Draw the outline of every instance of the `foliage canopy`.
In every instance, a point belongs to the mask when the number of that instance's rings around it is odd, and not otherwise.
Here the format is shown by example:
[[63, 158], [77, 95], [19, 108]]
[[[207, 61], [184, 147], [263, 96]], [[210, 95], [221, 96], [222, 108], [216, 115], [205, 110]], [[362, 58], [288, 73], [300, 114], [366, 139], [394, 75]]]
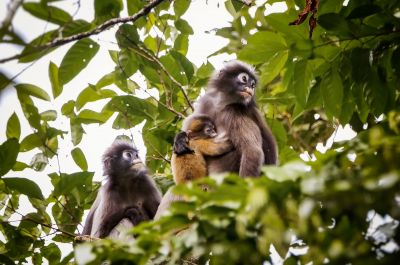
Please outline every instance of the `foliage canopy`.
[[[102, 125], [112, 118], [114, 130], [129, 129], [145, 121], [142, 134], [147, 150], [147, 166], [157, 175], [156, 179], [164, 192], [171, 184], [171, 171], [168, 162], [174, 135], [179, 131], [183, 118], [191, 113], [192, 106], [214, 69], [210, 61], [196, 67], [187, 57], [190, 35], [197, 34], [183, 16], [192, 3], [188, 0], [165, 1], [113, 0], [94, 0], [94, 18], [91, 22], [78, 18], [59, 7], [57, 1], [11, 1], [9, 13], [0, 30], [0, 44], [10, 43], [23, 47], [19, 54], [0, 59], [1, 64], [15, 59], [21, 64], [35, 62], [64, 44], [72, 43], [59, 65], [50, 61], [48, 68], [49, 87], [43, 88], [0, 72], [0, 90], [15, 89], [24, 116], [11, 115], [2, 133], [5, 140], [0, 146], [0, 200], [2, 212], [0, 228], [0, 262], [6, 264], [23, 263], [28, 260], [39, 265], [45, 259], [51, 264], [98, 264], [103, 260], [134, 264], [191, 262], [195, 256], [199, 263], [222, 264], [260, 264], [266, 261], [276, 263], [277, 255], [271, 255], [275, 250], [286, 264], [307, 263], [333, 263], [392, 264], [399, 259], [400, 181], [400, 1], [387, 0], [377, 1], [338, 0], [324, 1], [311, 0], [225, 1], [223, 7], [233, 16], [229, 26], [215, 29], [213, 33], [228, 40], [228, 44], [210, 56], [227, 53], [254, 65], [261, 76], [256, 100], [278, 141], [280, 160], [279, 167], [265, 167], [261, 179], [243, 179], [233, 175], [211, 177], [200, 181], [211, 187], [211, 191], [205, 194], [197, 185], [175, 186], [174, 191], [185, 196], [188, 201], [176, 203], [171, 210], [171, 214], [156, 222], [144, 223], [134, 229], [135, 242], [104, 240], [77, 245], [74, 253], [62, 253], [60, 243], [72, 243], [84, 213], [94, 200], [99, 183], [92, 183], [93, 172], [88, 172], [87, 151], [78, 147], [85, 135], [84, 127], [94, 124]], [[65, 101], [60, 108], [42, 110], [37, 107], [38, 100], [53, 102], [76, 76], [91, 63], [102, 45], [92, 37], [115, 25], [119, 28], [114, 36], [119, 49], [108, 51], [115, 66], [114, 70], [81, 90], [77, 98]], [[10, 172], [22, 176], [31, 169], [42, 172], [51, 160], [58, 160], [59, 142], [67, 136], [71, 139], [71, 157], [82, 171], [76, 172], [54, 172], [40, 176], [50, 179], [53, 186], [50, 196], [44, 196], [40, 186], [26, 177], [10, 177]], [[34, 17], [52, 24], [56, 27], [27, 43], [11, 26], [13, 14], [17, 9]], [[317, 143], [325, 143], [340, 125], [348, 125], [359, 134], [351, 140], [335, 143], [323, 154], [316, 150]], [[316, 3], [317, 25], [310, 40], [310, 30], [306, 24], [290, 25], [307, 4]], [[15, 222], [22, 196], [28, 197], [33, 210]], [[279, 3], [286, 5], [287, 11], [269, 14], [270, 4]], [[30, 162], [19, 160], [19, 153], [35, 151]], [[147, 87], [138, 87], [134, 74], [145, 77]], [[90, 108], [90, 102], [105, 102], [99, 112]], [[21, 128], [21, 120], [28, 122], [32, 133], [26, 134]], [[69, 121], [66, 127], [55, 126], [61, 116]], [[147, 99], [136, 96], [139, 89], [148, 94]], [[311, 158], [304, 161], [299, 158], [305, 151]], [[172, 236], [177, 229], [187, 228], [177, 237]], [[151, 94], [149, 89], [156, 89], [158, 96]], [[124, 11], [130, 17], [121, 17]]]

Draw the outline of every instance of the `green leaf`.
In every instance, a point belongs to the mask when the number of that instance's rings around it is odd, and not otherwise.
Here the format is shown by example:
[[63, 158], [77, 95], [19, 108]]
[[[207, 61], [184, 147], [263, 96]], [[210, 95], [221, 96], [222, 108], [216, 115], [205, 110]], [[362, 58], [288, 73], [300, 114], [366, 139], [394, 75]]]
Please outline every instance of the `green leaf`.
[[111, 72], [103, 76], [96, 84], [96, 89], [99, 90], [99, 89], [112, 84], [115, 82], [115, 72]]
[[185, 55], [187, 54], [189, 44], [189, 40], [188, 35], [183, 34], [179, 34], [175, 40], [174, 43], [174, 49]]
[[14, 112], [10, 118], [9, 119], [7, 123], [6, 135], [8, 139], [13, 138], [19, 139], [20, 138], [21, 130], [20, 123], [18, 117], [15, 112]]
[[192, 35], [194, 33], [192, 28], [187, 21], [182, 19], [179, 19], [175, 21], [175, 25], [178, 30], [182, 33], [188, 35]]
[[176, 0], [178, 1], [174, 1], [174, 6], [173, 4], [174, 10], [174, 14], [175, 12], [176, 17], [180, 17], [186, 12], [190, 5], [191, 1], [189, 0]]
[[123, 5], [122, 0], [95, 0], [94, 3], [95, 14], [95, 18], [96, 24], [100, 24], [112, 18], [119, 17], [119, 14], [123, 8]]
[[96, 112], [92, 110], [86, 109], [84, 110], [82, 110], [77, 116], [79, 122], [82, 123], [86, 124], [97, 123], [102, 124], [106, 122], [111, 116], [114, 113], [109, 111]]
[[171, 53], [166, 55], [165, 55], [160, 58], [161, 63], [163, 64], [166, 69], [168, 69], [168, 73], [172, 76], [183, 85], [187, 85], [187, 81], [185, 77], [181, 74], [182, 70], [182, 68], [178, 61], [173, 57]]
[[27, 45], [26, 46], [21, 53], [23, 55], [27, 55], [19, 59], [19, 62], [26, 63], [31, 62], [42, 57], [57, 48], [58, 47], [50, 48], [45, 50], [41, 49], [36, 49], [36, 47], [38, 47], [52, 41], [53, 40], [57, 37], [58, 37], [57, 31], [53, 30], [40, 35], [33, 40]]
[[344, 19], [340, 14], [332, 13], [327, 13], [329, 14], [324, 14], [319, 16], [318, 19], [318, 24], [320, 25], [327, 30], [332, 32], [333, 33], [339, 35], [337, 36], [349, 37], [353, 35], [349, 25], [349, 22]]
[[45, 5], [38, 3], [29, 2], [23, 4], [23, 8], [29, 13], [32, 15], [45, 21], [51, 22], [62, 26], [72, 20], [72, 18], [68, 13], [63, 10], [53, 6]]
[[118, 54], [118, 62], [117, 67], [122, 71], [125, 76], [125, 78], [128, 78], [134, 74], [139, 69], [139, 65], [137, 56], [134, 53], [127, 49], [122, 49]]
[[67, 101], [69, 102], [64, 103], [61, 109], [62, 114], [68, 117], [74, 116], [74, 113], [75, 101], [71, 100]]
[[280, 72], [284, 66], [288, 58], [288, 51], [281, 51], [279, 52], [278, 52], [270, 58], [267, 62], [262, 65], [260, 69], [261, 73], [260, 82], [262, 86], [266, 85], [274, 79]]
[[50, 98], [46, 91], [45, 91], [39, 87], [31, 84], [19, 84], [15, 86], [15, 87], [19, 93], [24, 93], [24, 94], [33, 96], [43, 100], [50, 101]]
[[198, 69], [196, 73], [196, 76], [201, 79], [208, 78], [209, 78], [214, 71], [215, 69], [211, 63], [207, 61], [207, 63], [206, 64], [202, 64]]
[[[129, 120], [133, 120], [136, 116], [141, 122], [145, 119], [154, 120], [157, 113], [157, 109], [155, 105], [148, 100], [142, 99], [132, 96], [117, 96], [110, 100], [105, 107], [105, 109], [111, 111], [115, 112], [119, 112], [125, 115]], [[136, 121], [132, 126], [137, 125]]]
[[45, 111], [41, 113], [40, 114], [42, 120], [49, 121], [55, 121], [57, 118], [57, 112], [54, 110], [49, 110]]
[[174, 59], [175, 58], [180, 65], [182, 70], [185, 72], [188, 82], [190, 82], [192, 78], [194, 73], [194, 69], [193, 65], [184, 55], [179, 52], [172, 50], [171, 49], [170, 53]]
[[40, 116], [37, 109], [32, 100], [28, 95], [22, 92], [17, 91], [17, 95], [22, 108], [23, 112], [31, 127], [35, 128], [40, 131]]
[[140, 38], [136, 27], [132, 25], [128, 24], [122, 24], [118, 29], [116, 33], [116, 37], [118, 44], [120, 48], [124, 48], [131, 47], [136, 44], [140, 41]]
[[86, 159], [84, 154], [80, 148], [79, 147], [75, 147], [71, 152], [72, 157], [75, 162], [83, 171], [87, 171], [88, 167]]
[[30, 198], [34, 198], [37, 199], [42, 200], [45, 198], [42, 194], [41, 190], [38, 185], [34, 182], [28, 179], [24, 178], [3, 178], [3, 180], [6, 185], [9, 189], [14, 190], [22, 194], [26, 195]]
[[361, 5], [352, 10], [350, 14], [346, 17], [349, 19], [362, 18], [364, 18], [373, 14], [377, 13], [381, 11], [381, 9], [379, 6], [372, 4], [364, 4], [366, 5]]
[[19, 144], [17, 139], [13, 138], [6, 140], [1, 146], [0, 144], [0, 176], [2, 176], [6, 174], [14, 165], [16, 161], [19, 151]]
[[55, 196], [64, 195], [69, 195], [73, 189], [82, 189], [82, 186], [88, 185], [92, 182], [93, 172], [77, 172], [79, 173], [67, 174], [61, 174], [61, 178], [59, 182], [55, 185], [54, 194]]
[[311, 66], [307, 60], [300, 60], [302, 61], [297, 61], [294, 66], [294, 73], [291, 85], [297, 100], [297, 101], [303, 109], [306, 105], [307, 100], [311, 89], [311, 83], [313, 79], [313, 76]]
[[29, 168], [29, 165], [26, 164], [22, 162], [16, 161], [16, 162], [13, 167], [12, 170], [15, 171], [22, 171], [27, 168]]
[[335, 69], [331, 69], [324, 75], [321, 84], [322, 95], [324, 108], [327, 114], [331, 116], [339, 118], [341, 113], [343, 98], [343, 86], [342, 81], [340, 76]]
[[8, 83], [9, 85], [11, 81], [10, 80], [4, 73], [0, 72], [0, 91], [6, 87], [8, 86]]
[[128, 15], [131, 16], [135, 14], [144, 6], [145, 2], [140, 0], [128, 0], [127, 3]]
[[27, 136], [22, 140], [19, 148], [20, 152], [26, 152], [31, 150], [37, 147], [39, 147], [43, 144], [40, 137], [35, 133], [34, 133]]
[[284, 39], [279, 35], [275, 33], [271, 32], [263, 31], [259, 31], [253, 35], [248, 38], [248, 42], [246, 46], [238, 53], [238, 58], [247, 62], [256, 64], [264, 62], [268, 60], [272, 57], [279, 52], [286, 51], [287, 49], [286, 43]]
[[67, 83], [73, 79], [77, 75], [88, 65], [90, 61], [95, 55], [99, 49], [99, 45], [95, 42], [89, 38], [85, 38], [78, 41], [68, 50], [66, 54], [62, 60], [59, 70], [59, 80], [62, 85]]
[[70, 119], [71, 135], [71, 140], [74, 145], [74, 146], [80, 143], [85, 132], [81, 124], [77, 119], [73, 118], [74, 119]]
[[63, 87], [59, 82], [59, 76], [58, 74], [59, 70], [57, 66], [52, 62], [50, 62], [49, 67], [49, 76], [52, 88], [52, 91], [54, 99], [58, 97], [61, 93], [63, 89]]
[[72, 36], [73, 35], [84, 32], [89, 31], [92, 27], [93, 24], [81, 19], [80, 19], [69, 22], [65, 25], [62, 31], [64, 37]]
[[116, 96], [117, 94], [115, 91], [111, 90], [103, 89], [105, 90], [96, 90], [93, 86], [89, 86], [83, 90], [82, 91], [78, 96], [76, 102], [76, 106], [77, 110], [80, 110], [86, 103], [95, 101], [99, 100]]

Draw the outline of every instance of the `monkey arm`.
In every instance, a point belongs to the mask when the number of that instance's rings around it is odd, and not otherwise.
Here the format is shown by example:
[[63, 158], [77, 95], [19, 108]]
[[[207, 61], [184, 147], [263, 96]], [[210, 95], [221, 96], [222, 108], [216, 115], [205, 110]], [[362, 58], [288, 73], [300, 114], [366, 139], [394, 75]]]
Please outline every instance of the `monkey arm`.
[[100, 224], [98, 237], [100, 238], [104, 238], [108, 236], [115, 226], [117, 226], [120, 221], [125, 217], [125, 211], [121, 210], [117, 211], [115, 211], [111, 213], [106, 213], [106, 215], [102, 217], [104, 221]]
[[124, 217], [128, 218], [131, 222], [133, 225], [137, 225], [141, 222], [143, 221], [150, 220], [150, 217], [138, 206], [133, 206], [128, 208], [127, 208], [124, 213]]
[[255, 109], [253, 114], [253, 118], [258, 126], [260, 130], [262, 139], [262, 147], [264, 155], [264, 164], [269, 165], [275, 165], [279, 162], [278, 161], [277, 147], [275, 139], [270, 129], [267, 125], [262, 117], [261, 113], [256, 109]]
[[262, 166], [264, 160], [264, 156], [262, 148], [259, 146], [254, 146], [250, 148], [248, 147], [244, 148], [242, 152], [240, 163], [239, 175], [242, 177], [256, 177], [260, 175], [261, 171], [261, 164]]
[[228, 152], [233, 149], [233, 146], [230, 140], [226, 138], [213, 138], [209, 139], [196, 139], [191, 140], [190, 145], [194, 147], [193, 149], [197, 150], [204, 155], [211, 156], [216, 156], [224, 154]]
[[101, 198], [100, 193], [100, 191], [99, 191], [93, 204], [86, 219], [82, 234], [83, 235], [91, 235], [92, 228], [94, 215], [100, 203]]

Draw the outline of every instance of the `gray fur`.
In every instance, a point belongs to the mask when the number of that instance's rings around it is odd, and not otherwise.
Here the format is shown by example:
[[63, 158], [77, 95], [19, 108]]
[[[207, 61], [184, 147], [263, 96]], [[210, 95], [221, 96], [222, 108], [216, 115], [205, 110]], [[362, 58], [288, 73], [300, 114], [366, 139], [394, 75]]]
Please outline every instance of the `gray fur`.
[[[84, 229], [82, 234], [102, 238], [109, 236], [113, 229], [125, 218], [129, 219], [132, 224], [136, 225], [142, 221], [153, 219], [161, 199], [161, 194], [152, 178], [149, 175], [146, 167], [139, 159], [137, 152], [132, 146], [126, 143], [116, 142], [106, 151], [103, 157], [104, 171], [107, 174], [108, 180], [100, 189], [94, 203], [91, 208], [85, 224]], [[130, 151], [132, 155], [131, 159], [125, 158], [121, 155], [125, 151]]]
[[[259, 176], [261, 172], [261, 166], [264, 164], [277, 164], [277, 148], [275, 140], [256, 105], [254, 95], [251, 97], [243, 97], [238, 92], [243, 91], [249, 84], [243, 84], [237, 81], [237, 76], [241, 73], [247, 73], [251, 78], [257, 82], [257, 77], [253, 68], [248, 65], [238, 61], [231, 61], [224, 66], [224, 68], [214, 74], [209, 81], [209, 86], [204, 96], [200, 98], [195, 106], [195, 110], [192, 115], [204, 114], [209, 116], [214, 122], [217, 128], [218, 134], [223, 133], [231, 140], [235, 148], [230, 152], [218, 157], [209, 157], [207, 161], [209, 173], [236, 172], [242, 177]], [[188, 125], [184, 122], [183, 129]]]

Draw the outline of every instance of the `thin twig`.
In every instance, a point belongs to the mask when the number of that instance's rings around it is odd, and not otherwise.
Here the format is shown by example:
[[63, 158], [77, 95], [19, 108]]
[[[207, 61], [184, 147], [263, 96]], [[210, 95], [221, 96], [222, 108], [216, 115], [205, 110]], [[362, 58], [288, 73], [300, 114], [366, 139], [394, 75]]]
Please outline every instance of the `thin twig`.
[[251, 6], [253, 3], [253, 1], [251, 0], [235, 0], [239, 2], [240, 2], [245, 5], [247, 6]]
[[3, 37], [8, 30], [11, 24], [17, 10], [23, 2], [23, 0], [11, 0], [8, 6], [8, 12], [5, 18], [1, 24], [0, 33], [0, 39], [3, 39]]
[[[144, 92], [148, 94], [151, 98], [157, 102], [162, 106], [179, 117], [181, 118], [185, 118], [185, 115], [177, 111], [171, 107], [168, 106], [156, 98], [147, 91], [148, 90], [144, 88]], [[122, 72], [125, 77], [129, 80], [133, 82], [133, 80], [126, 74], [125, 70], [120, 63], [119, 59], [119, 55], [118, 57], [118, 66]]]
[[86, 32], [81, 33], [64, 38], [57, 38], [52, 41], [48, 43], [34, 48], [31, 53], [18, 54], [7, 58], [1, 59], [0, 63], [3, 63], [17, 59], [44, 49], [56, 47], [68, 43], [88, 37], [94, 35], [96, 35], [110, 28], [115, 25], [130, 22], [134, 22], [140, 18], [146, 15], [155, 7], [165, 0], [152, 0], [149, 4], [145, 6], [139, 11], [135, 14], [131, 16], [122, 18], [117, 18], [111, 19], [103, 23], [94, 29]]
[[[36, 220], [29, 217], [27, 217], [17, 211], [17, 209], [16, 211], [12, 205], [11, 207], [2, 202], [0, 202], [1, 204], [7, 208], [11, 209], [13, 212], [21, 216], [23, 219], [24, 220], [30, 221], [39, 225], [41, 225], [45, 227], [47, 227], [54, 230], [69, 236], [75, 238], [76, 235], [72, 233], [65, 231], [62, 230], [58, 228], [54, 228], [52, 225], [40, 222]], [[8, 222], [7, 220], [6, 222]]]
[[137, 49], [146, 54], [147, 56], [151, 58], [151, 61], [155, 62], [174, 84], [179, 87], [179, 88], [183, 94], [186, 101], [189, 106], [193, 111], [194, 109], [194, 108], [185, 90], [183, 85], [174, 78], [167, 70], [164, 66], [159, 60], [159, 59], [146, 50], [139, 46], [133, 43]]

